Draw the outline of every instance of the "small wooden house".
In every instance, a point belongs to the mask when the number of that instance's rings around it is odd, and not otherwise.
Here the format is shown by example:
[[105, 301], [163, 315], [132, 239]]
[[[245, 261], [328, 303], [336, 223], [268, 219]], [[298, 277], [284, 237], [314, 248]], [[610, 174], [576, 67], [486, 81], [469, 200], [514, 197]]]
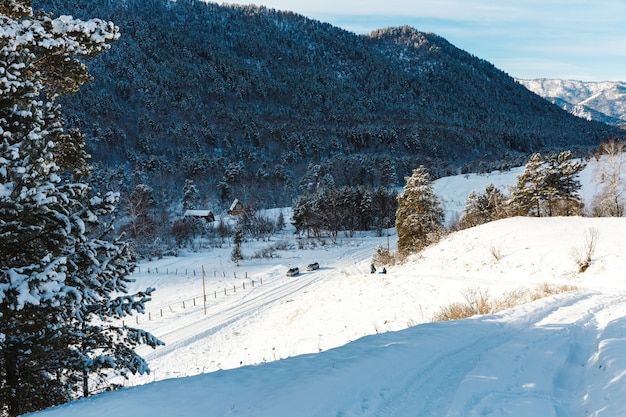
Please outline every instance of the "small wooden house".
[[236, 216], [238, 215], [243, 214], [244, 210], [243, 204], [236, 198], [235, 198], [228, 211], [228, 214], [232, 216]]
[[211, 210], [186, 210], [184, 214], [184, 219], [191, 218], [195, 218], [204, 220], [207, 222], [213, 222], [215, 221], [215, 217]]

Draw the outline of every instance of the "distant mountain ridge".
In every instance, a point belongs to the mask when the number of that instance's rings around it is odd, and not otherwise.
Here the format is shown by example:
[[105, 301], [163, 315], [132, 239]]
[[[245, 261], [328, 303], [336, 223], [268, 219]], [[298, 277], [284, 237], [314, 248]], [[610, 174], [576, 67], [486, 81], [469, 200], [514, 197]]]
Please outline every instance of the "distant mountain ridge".
[[579, 117], [609, 124], [626, 126], [626, 82], [616, 81], [607, 81], [599, 82], [553, 79], [545, 79], [518, 79], [517, 81], [532, 91], [571, 113]]
[[194, 0], [35, 0], [34, 8], [85, 19], [95, 17], [113, 21], [120, 28], [121, 36], [112, 49], [88, 64], [95, 81], [62, 102], [70, 124], [80, 127], [86, 135], [95, 166], [94, 179], [100, 187], [128, 191], [141, 182], [152, 186], [161, 204], [173, 204], [181, 198], [184, 181], [192, 178], [200, 192], [204, 207], [228, 206], [233, 198], [270, 207], [289, 205], [306, 184], [328, 184], [336, 186], [386, 186], [397, 184], [417, 166], [425, 165], [435, 178], [452, 173], [485, 171], [519, 165], [533, 152], [572, 149], [582, 153], [620, 132], [617, 128], [576, 118], [534, 94], [488, 62], [459, 49], [441, 37], [409, 27], [386, 28], [362, 36], [292, 13], [254, 6], [222, 5]]

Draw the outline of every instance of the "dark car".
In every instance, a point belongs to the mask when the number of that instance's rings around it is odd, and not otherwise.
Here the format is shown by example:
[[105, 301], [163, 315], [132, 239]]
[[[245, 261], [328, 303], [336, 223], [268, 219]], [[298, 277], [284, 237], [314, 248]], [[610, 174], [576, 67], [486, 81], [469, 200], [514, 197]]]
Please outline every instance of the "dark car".
[[299, 268], [297, 267], [293, 267], [288, 270], [286, 275], [290, 277], [293, 277], [299, 275]]
[[317, 262], [316, 262], [309, 264], [307, 267], [307, 271], [313, 271], [319, 269], [319, 263]]

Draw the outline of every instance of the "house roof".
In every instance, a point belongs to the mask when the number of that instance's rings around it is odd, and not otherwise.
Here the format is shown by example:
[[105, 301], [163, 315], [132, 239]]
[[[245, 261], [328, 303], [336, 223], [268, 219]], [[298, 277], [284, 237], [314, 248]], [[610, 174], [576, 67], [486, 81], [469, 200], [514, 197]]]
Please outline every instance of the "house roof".
[[186, 210], [184, 214], [185, 217], [189, 216], [194, 217], [203, 217], [212, 216], [213, 214], [211, 210]]
[[236, 209], [238, 204], [241, 204], [237, 198], [236, 197], [231, 205], [229, 210], [231, 210], [231, 211]]

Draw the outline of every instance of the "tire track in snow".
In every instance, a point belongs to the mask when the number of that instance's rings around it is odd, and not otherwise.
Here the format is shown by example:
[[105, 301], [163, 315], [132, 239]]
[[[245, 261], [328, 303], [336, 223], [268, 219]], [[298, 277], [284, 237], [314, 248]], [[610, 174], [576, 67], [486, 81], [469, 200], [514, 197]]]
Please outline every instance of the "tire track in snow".
[[[461, 417], [487, 415], [496, 410], [490, 410], [490, 406], [499, 402], [488, 400], [492, 396], [508, 397], [512, 402], [530, 398], [545, 401], [557, 406], [564, 404], [574, 395], [569, 392], [563, 393], [555, 399], [554, 386], [551, 381], [547, 390], [530, 389], [517, 392], [502, 390], [501, 382], [517, 382], [523, 385], [523, 381], [507, 375], [510, 370], [497, 368], [503, 354], [515, 355], [523, 359], [518, 350], [529, 342], [537, 344], [534, 350], [527, 350], [530, 360], [541, 352], [542, 347], [551, 347], [550, 341], [554, 340], [555, 330], [547, 329], [538, 329], [537, 325], [558, 311], [588, 301], [592, 298], [593, 294], [571, 294], [557, 297], [558, 302], [544, 303], [525, 308], [519, 318], [511, 323], [497, 323], [498, 316], [489, 316], [468, 320], [476, 320], [472, 325], [472, 338], [468, 340], [456, 340], [456, 345], [450, 343], [450, 348], [425, 360], [423, 365], [410, 371], [401, 389], [391, 393], [381, 393], [381, 404], [374, 408], [371, 415], [378, 416], [402, 415], [437, 416], [448, 415]], [[571, 360], [576, 363], [593, 351], [593, 346], [585, 346], [585, 349], [574, 350]], [[466, 388], [480, 384], [481, 378], [487, 382], [489, 389], [485, 391]], [[580, 319], [583, 325], [593, 321], [593, 312]], [[579, 332], [582, 338], [593, 336], [593, 328], [590, 333]], [[492, 373], [476, 372], [477, 368], [484, 368]], [[500, 388], [494, 391], [491, 377]], [[559, 329], [555, 332], [566, 332], [568, 329]], [[451, 323], [461, 326], [463, 321]], [[527, 340], [529, 335], [535, 335], [531, 340]], [[490, 363], [494, 356], [497, 363]], [[564, 408], [558, 412], [568, 413]], [[568, 414], [552, 414], [558, 416]]]
[[[246, 320], [250, 317], [277, 303], [285, 302], [293, 295], [303, 291], [321, 281], [328, 278], [333, 270], [325, 271], [319, 270], [314, 273], [305, 273], [292, 280], [274, 281], [275, 285], [270, 284], [256, 287], [251, 290], [230, 295], [219, 303], [208, 306], [206, 317], [198, 308], [170, 319], [173, 324], [178, 323], [181, 324], [165, 333], [155, 335], [166, 342], [166, 345], [150, 351], [143, 356], [147, 361], [152, 361], [174, 353], [178, 349], [204, 339], [237, 322]], [[176, 340], [176, 343], [167, 343], [168, 340]], [[186, 321], [193, 316], [193, 321]]]
[[409, 415], [411, 412], [420, 416], [441, 416], [446, 407], [451, 394], [461, 381], [457, 376], [464, 375], [472, 369], [474, 363], [480, 358], [476, 356], [476, 351], [481, 351], [481, 357], [490, 350], [506, 342], [510, 336], [506, 333], [500, 332], [500, 325], [486, 323], [480, 334], [476, 334], [472, 340], [459, 341], [460, 347], [447, 350], [432, 358], [428, 358], [422, 366], [411, 371], [411, 375], [403, 385], [401, 390], [394, 392], [390, 395], [384, 395], [384, 403], [377, 407], [372, 415], [382, 417], [397, 415]]

